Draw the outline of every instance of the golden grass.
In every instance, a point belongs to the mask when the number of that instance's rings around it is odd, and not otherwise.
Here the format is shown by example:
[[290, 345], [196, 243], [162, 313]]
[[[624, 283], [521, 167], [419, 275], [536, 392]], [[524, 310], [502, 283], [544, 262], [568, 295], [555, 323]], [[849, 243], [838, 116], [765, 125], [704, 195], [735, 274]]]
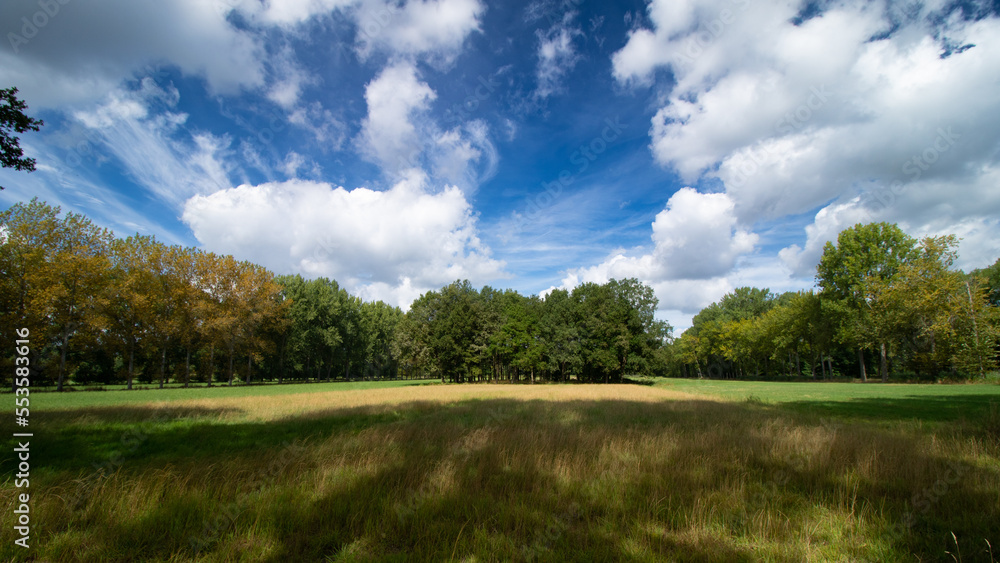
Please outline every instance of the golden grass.
[[[268, 561], [613, 560], [640, 561], [832, 561], [945, 559], [951, 532], [957, 532], [967, 561], [979, 560], [985, 539], [1000, 545], [993, 522], [1000, 521], [1000, 458], [996, 444], [956, 431], [927, 432], [911, 422], [890, 429], [849, 421], [835, 423], [762, 405], [722, 401], [657, 388], [631, 385], [485, 385], [403, 388], [175, 402], [132, 406], [127, 421], [147, 421], [149, 438], [106, 477], [85, 485], [87, 469], [53, 470], [41, 478], [33, 510], [44, 524], [36, 541], [44, 560]], [[92, 409], [66, 414], [73, 423], [69, 435], [118, 420], [115, 411]], [[85, 486], [93, 486], [80, 507], [72, 510], [65, 501]], [[943, 489], [939, 485], [953, 466], [963, 474]], [[0, 488], [0, 502], [11, 506], [14, 489]], [[208, 441], [197, 450], [183, 449], [200, 436]], [[10, 530], [0, 532], [0, 542], [12, 544]], [[0, 546], [0, 557], [22, 555]], [[224, 450], [231, 439], [242, 445], [234, 451]]]
[[445, 404], [473, 400], [508, 399], [522, 401], [588, 401], [592, 400], [650, 402], [702, 398], [693, 394], [645, 386], [629, 385], [523, 385], [486, 384], [482, 385], [449, 385], [321, 392], [267, 396], [233, 397], [133, 404], [130, 408], [148, 409], [152, 413], [192, 410], [219, 411], [219, 420], [262, 421], [274, 420], [292, 416], [322, 416], [340, 410], [399, 406], [406, 403], [421, 402], [432, 404]]

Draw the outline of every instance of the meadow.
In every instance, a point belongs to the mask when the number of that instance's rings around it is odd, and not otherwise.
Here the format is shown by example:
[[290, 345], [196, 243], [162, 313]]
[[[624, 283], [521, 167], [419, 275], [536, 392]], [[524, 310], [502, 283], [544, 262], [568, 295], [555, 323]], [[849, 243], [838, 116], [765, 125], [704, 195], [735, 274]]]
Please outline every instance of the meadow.
[[649, 380], [623, 385], [449, 385], [408, 382], [300, 385], [32, 395], [31, 550], [16, 548], [10, 519], [15, 503], [13, 454], [3, 454], [1, 495], [6, 521], [0, 532], [0, 559], [20, 561], [997, 561], [1000, 554], [1000, 385], [903, 385], [672, 380]]

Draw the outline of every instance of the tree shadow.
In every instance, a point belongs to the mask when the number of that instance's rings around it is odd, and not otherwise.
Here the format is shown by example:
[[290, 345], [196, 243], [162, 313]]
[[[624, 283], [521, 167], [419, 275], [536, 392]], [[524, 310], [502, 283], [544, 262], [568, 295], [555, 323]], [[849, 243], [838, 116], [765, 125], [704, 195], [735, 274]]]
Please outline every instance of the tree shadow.
[[853, 419], [863, 418], [873, 420], [891, 421], [916, 420], [932, 422], [978, 421], [990, 415], [991, 404], [1000, 405], [1000, 394], [972, 394], [964, 395], [930, 396], [920, 395], [886, 398], [854, 398], [835, 401], [831, 400], [814, 399], [785, 402], [782, 406], [799, 412]]
[[[37, 467], [51, 472], [41, 487], [72, 488], [72, 479], [121, 444], [121, 427], [133, 425], [145, 436], [115, 469], [121, 482], [138, 486], [168, 471], [183, 486], [162, 490], [159, 505], [135, 519], [89, 511], [86, 521], [67, 520], [90, 531], [86, 541], [135, 558], [246, 557], [269, 561], [310, 560], [437, 561], [453, 557], [519, 561], [648, 560], [707, 561], [800, 560], [808, 554], [795, 550], [802, 538], [827, 541], [813, 529], [826, 515], [876, 509], [889, 527], [857, 530], [858, 538], [883, 545], [894, 555], [914, 554], [926, 560], [941, 559], [954, 531], [967, 555], [985, 538], [1000, 546], [993, 523], [1000, 521], [996, 464], [963, 465], [962, 475], [943, 491], [937, 486], [957, 460], [927, 451], [921, 437], [849, 422], [832, 427], [769, 405], [693, 400], [646, 402], [618, 400], [526, 401], [511, 399], [472, 399], [446, 404], [421, 401], [369, 407], [341, 408], [265, 422], [219, 423], [226, 409], [166, 409], [160, 408], [82, 409], [66, 420], [93, 420], [57, 429], [38, 442]], [[887, 400], [900, 420], [908, 405], [921, 410], [937, 404], [922, 397]], [[860, 416], [857, 407], [821, 403], [811, 409], [847, 417]], [[763, 553], [746, 544], [761, 538]]]

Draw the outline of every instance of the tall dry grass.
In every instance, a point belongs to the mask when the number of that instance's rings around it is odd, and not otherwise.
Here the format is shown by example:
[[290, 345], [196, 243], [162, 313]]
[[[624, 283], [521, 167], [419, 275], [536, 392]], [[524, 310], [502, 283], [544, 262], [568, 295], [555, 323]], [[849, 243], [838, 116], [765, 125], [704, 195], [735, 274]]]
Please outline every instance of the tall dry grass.
[[[118, 410], [95, 409], [53, 413], [47, 431], [91, 458], [41, 465], [33, 508], [35, 557], [44, 561], [156, 560], [161, 561], [527, 561], [837, 561], [952, 560], [956, 540], [964, 561], [990, 560], [986, 542], [1000, 543], [1000, 448], [985, 435], [960, 427], [927, 431], [916, 423], [879, 425], [814, 418], [755, 402], [723, 402], [644, 386], [483, 386], [428, 387], [191, 401]], [[108, 455], [108, 444], [129, 428], [142, 429], [105, 473], [95, 478], [90, 462]], [[9, 527], [4, 528], [1, 557], [21, 558]], [[8, 484], [0, 490], [5, 506], [12, 507], [14, 489]]]

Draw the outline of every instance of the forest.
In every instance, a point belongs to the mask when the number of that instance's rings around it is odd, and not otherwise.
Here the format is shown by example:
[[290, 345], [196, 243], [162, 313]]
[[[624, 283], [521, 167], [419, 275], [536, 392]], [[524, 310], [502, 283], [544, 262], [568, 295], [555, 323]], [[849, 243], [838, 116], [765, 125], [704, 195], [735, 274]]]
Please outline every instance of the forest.
[[406, 313], [381, 301], [365, 302], [328, 279], [276, 274], [257, 264], [192, 248], [162, 244], [149, 235], [118, 238], [80, 214], [66, 213], [35, 199], [0, 212], [0, 334], [5, 385], [12, 383], [16, 329], [29, 328], [32, 385], [99, 387], [105, 385], [173, 385], [409, 378], [434, 378], [452, 382], [620, 382], [631, 376], [778, 378], [889, 377], [908, 379], [979, 378], [996, 369], [1000, 310], [1000, 262], [968, 274], [953, 269], [958, 241], [953, 235], [914, 240], [893, 224], [858, 225], [841, 233], [836, 244], [828, 243], [817, 269], [817, 289], [777, 295], [766, 289], [741, 287], [695, 315], [692, 327], [676, 338], [669, 324], [654, 318], [658, 303], [652, 288], [633, 278], [552, 291], [542, 297], [458, 281], [419, 297]]
[[854, 226], [841, 232], [836, 243], [827, 242], [816, 271], [817, 289], [776, 295], [766, 289], [739, 288], [697, 314], [692, 327], [671, 343], [669, 369], [672, 375], [708, 377], [756, 378], [788, 375], [826, 380], [842, 374], [867, 381], [871, 373], [887, 383], [891, 374], [905, 380], [936, 380], [943, 376], [962, 379], [983, 377], [996, 368], [1000, 302], [1000, 259], [991, 266], [968, 274], [953, 269], [959, 240], [952, 235], [914, 240], [894, 224], [874, 223]]

